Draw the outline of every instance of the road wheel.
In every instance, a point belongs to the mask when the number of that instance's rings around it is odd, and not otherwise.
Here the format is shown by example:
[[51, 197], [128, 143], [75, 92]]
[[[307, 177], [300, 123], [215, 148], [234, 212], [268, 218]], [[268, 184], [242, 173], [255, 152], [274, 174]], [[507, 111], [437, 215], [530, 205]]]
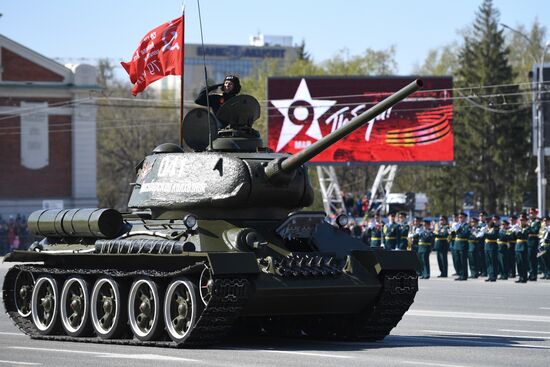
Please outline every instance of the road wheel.
[[134, 281], [130, 289], [128, 299], [128, 317], [131, 330], [137, 339], [144, 341], [156, 340], [162, 331], [162, 318], [161, 314], [162, 308], [162, 303], [159, 294], [157, 284], [149, 278], [141, 278]]
[[91, 307], [91, 317], [92, 325], [96, 333], [100, 338], [107, 339], [113, 339], [121, 337], [127, 331], [126, 299], [126, 295], [119, 282], [109, 277], [102, 277], [97, 280], [92, 290], [90, 303]]
[[195, 325], [202, 311], [202, 301], [197, 298], [198, 294], [196, 285], [186, 278], [175, 278], [168, 286], [165, 294], [164, 307], [164, 315], [165, 327], [171, 339], [177, 343], [182, 343], [187, 339]]
[[25, 271], [20, 271], [17, 275], [15, 280], [14, 293], [14, 300], [17, 311], [22, 317], [27, 317], [31, 316], [31, 302], [32, 294], [35, 283], [34, 277], [31, 272]]
[[31, 313], [33, 322], [39, 333], [45, 335], [54, 334], [58, 329], [58, 299], [59, 301], [57, 283], [55, 279], [49, 276], [45, 276], [38, 279], [33, 289], [31, 303]]
[[87, 282], [83, 279], [79, 277], [71, 277], [65, 281], [61, 293], [60, 305], [61, 317], [61, 323], [63, 328], [68, 335], [75, 337], [84, 336], [88, 336], [91, 331], [91, 324], [89, 320], [90, 309], [90, 302]]

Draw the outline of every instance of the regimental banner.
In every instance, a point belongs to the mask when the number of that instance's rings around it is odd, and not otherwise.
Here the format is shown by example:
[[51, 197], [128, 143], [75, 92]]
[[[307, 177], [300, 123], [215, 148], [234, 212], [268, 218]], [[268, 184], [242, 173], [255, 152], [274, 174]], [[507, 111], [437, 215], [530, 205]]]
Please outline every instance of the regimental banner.
[[141, 41], [133, 55], [131, 62], [121, 62], [121, 64], [129, 75], [131, 83], [135, 85], [131, 91], [134, 96], [141, 92], [151, 83], [168, 75], [182, 75], [183, 71], [182, 63], [184, 46], [183, 42], [184, 20], [182, 16], [155, 28], [146, 34]]
[[21, 165], [29, 169], [37, 170], [46, 167], [49, 163], [49, 142], [48, 119], [48, 104], [45, 102], [38, 103], [32, 102], [21, 102], [21, 107], [23, 111], [20, 118], [21, 134], [20, 146], [21, 152]]
[[[313, 159], [313, 163], [424, 163], [451, 164], [454, 158], [454, 148], [452, 90], [452, 77], [423, 77], [424, 87], [390, 109], [382, 113]], [[268, 78], [268, 146], [276, 152], [286, 152], [294, 154], [339, 128], [387, 97], [413, 81], [414, 77], [307, 77], [303, 78]]]

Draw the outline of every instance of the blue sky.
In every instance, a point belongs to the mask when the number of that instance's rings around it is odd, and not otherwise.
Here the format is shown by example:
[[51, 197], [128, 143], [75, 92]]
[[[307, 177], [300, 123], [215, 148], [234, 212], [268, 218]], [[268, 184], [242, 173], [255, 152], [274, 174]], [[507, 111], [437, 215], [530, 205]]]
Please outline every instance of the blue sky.
[[[283, 0], [271, 1], [249, 0], [201, 0], [205, 43], [247, 44], [249, 36], [259, 32], [271, 35], [291, 35], [296, 43], [305, 40], [307, 49], [317, 62], [332, 57], [345, 47], [353, 54], [362, 54], [366, 48], [381, 49], [394, 45], [400, 74], [410, 73], [414, 65], [422, 63], [429, 49], [436, 48], [460, 39], [459, 31], [472, 23], [481, 0], [377, 0], [343, 0], [337, 1]], [[182, 0], [145, 1], [141, 0], [97, 0], [93, 1], [57, 0], [5, 0], [0, 3], [0, 33], [48, 57], [77, 58], [98, 58], [129, 59], [140, 39], [146, 32], [164, 22], [180, 16]], [[525, 25], [529, 27], [536, 17], [542, 25], [550, 29], [550, 0], [494, 0], [494, 4], [501, 11], [501, 22], [514, 27]], [[199, 23], [196, 0], [187, 0], [186, 5], [186, 43], [200, 43]]]

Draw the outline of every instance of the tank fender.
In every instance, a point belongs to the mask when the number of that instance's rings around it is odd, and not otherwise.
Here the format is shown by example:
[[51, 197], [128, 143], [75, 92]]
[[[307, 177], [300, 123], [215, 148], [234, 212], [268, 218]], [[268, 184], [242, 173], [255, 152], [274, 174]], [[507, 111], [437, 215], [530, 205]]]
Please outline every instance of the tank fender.
[[207, 254], [211, 269], [214, 275], [243, 274], [256, 274], [260, 273], [256, 257], [252, 252], [212, 252]]
[[391, 271], [408, 270], [415, 271], [421, 267], [416, 253], [411, 251], [397, 251], [375, 250], [376, 251], [368, 250], [355, 250], [351, 252], [351, 256], [368, 269], [375, 269], [376, 273], [379, 273], [384, 270], [393, 270]]

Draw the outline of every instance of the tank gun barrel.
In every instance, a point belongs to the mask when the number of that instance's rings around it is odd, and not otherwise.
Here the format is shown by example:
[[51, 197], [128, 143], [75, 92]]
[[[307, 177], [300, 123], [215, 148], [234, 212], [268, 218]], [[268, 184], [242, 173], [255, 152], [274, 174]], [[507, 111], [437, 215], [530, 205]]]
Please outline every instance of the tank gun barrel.
[[368, 110], [352, 119], [350, 122], [309, 146], [295, 155], [279, 161], [274, 161], [265, 168], [266, 175], [270, 178], [275, 178], [275, 176], [291, 172], [300, 166], [313, 158], [327, 148], [332, 145], [380, 114], [404, 99], [416, 91], [422, 88], [424, 82], [420, 79], [417, 79], [398, 91], [372, 107]]

